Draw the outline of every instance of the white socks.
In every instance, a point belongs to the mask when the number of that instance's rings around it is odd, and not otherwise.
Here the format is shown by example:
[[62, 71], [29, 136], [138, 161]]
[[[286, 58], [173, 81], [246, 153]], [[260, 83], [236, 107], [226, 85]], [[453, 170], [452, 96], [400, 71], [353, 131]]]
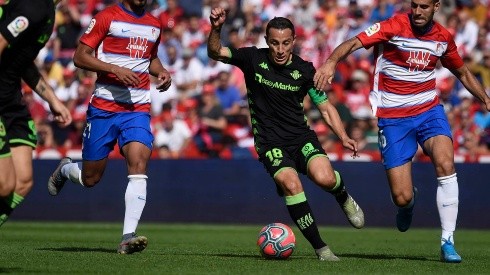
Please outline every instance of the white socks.
[[128, 176], [129, 182], [126, 190], [125, 197], [125, 202], [126, 206], [124, 222], [123, 231], [123, 235], [126, 234], [135, 232], [140, 218], [146, 203], [147, 185], [146, 181], [148, 177], [142, 174]]
[[83, 185], [81, 177], [82, 163], [80, 162], [76, 162], [78, 163], [69, 163], [65, 165], [61, 168], [61, 173], [71, 181], [74, 183], [77, 183]]
[[453, 231], [455, 231], [457, 219], [459, 200], [459, 191], [456, 173], [449, 176], [442, 177], [438, 177], [438, 183], [436, 199], [440, 218], [441, 222], [442, 231], [441, 244], [443, 244], [442, 239], [450, 241], [454, 243]]

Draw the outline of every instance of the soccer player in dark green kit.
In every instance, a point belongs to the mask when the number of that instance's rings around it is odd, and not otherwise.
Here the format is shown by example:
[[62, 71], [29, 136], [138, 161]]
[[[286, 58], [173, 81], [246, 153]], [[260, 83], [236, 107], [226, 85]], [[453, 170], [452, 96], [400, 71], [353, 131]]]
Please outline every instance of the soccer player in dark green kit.
[[221, 8], [214, 8], [211, 12], [210, 19], [212, 28], [208, 40], [208, 55], [213, 59], [237, 66], [244, 72], [256, 150], [262, 163], [277, 185], [278, 193], [284, 197], [289, 214], [299, 229], [315, 250], [319, 260], [332, 261], [339, 260], [320, 236], [312, 211], [306, 198], [298, 172], [305, 174], [322, 189], [333, 194], [353, 227], [358, 228], [364, 227], [364, 215], [362, 210], [346, 190], [340, 174], [334, 170], [314, 131], [310, 129], [307, 123], [303, 108], [304, 97], [308, 94], [319, 109], [324, 120], [340, 139], [344, 147], [353, 151], [353, 157], [357, 157], [357, 143], [347, 135], [335, 107], [329, 102], [325, 92], [315, 89], [313, 79], [315, 69], [311, 62], [306, 62], [292, 52], [295, 41], [294, 25], [287, 18], [277, 17], [268, 22], [265, 39], [269, 48], [246, 47], [237, 49], [222, 46], [220, 40], [220, 31], [226, 17], [225, 11]]
[[55, 121], [64, 127], [69, 125], [72, 120], [70, 112], [66, 107], [56, 96], [53, 90], [42, 76], [34, 62], [40, 50], [44, 47], [52, 33], [55, 19], [55, 6], [61, 0], [26, 0], [0, 1], [0, 226], [6, 221], [14, 209], [21, 203], [31, 190], [33, 185], [32, 153], [37, 144], [37, 135], [34, 122], [25, 103], [21, 91], [21, 79], [42, 98], [48, 103]]

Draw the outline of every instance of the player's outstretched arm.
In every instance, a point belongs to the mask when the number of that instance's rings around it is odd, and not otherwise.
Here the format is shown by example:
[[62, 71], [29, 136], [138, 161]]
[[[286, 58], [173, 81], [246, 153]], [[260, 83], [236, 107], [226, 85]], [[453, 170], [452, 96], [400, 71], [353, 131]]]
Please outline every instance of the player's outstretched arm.
[[226, 11], [222, 8], [218, 7], [213, 9], [212, 10], [210, 15], [211, 29], [208, 39], [207, 47], [208, 51], [208, 56], [213, 59], [220, 61], [224, 61], [230, 58], [231, 54], [229, 49], [221, 44], [220, 36], [221, 28], [226, 18]]
[[336, 66], [339, 61], [345, 58], [350, 54], [363, 46], [361, 42], [357, 37], [353, 37], [337, 46], [332, 53], [316, 72], [314, 76], [314, 81], [315, 87], [319, 90], [324, 90], [327, 84], [331, 84], [334, 76]]
[[486, 94], [485, 90], [481, 84], [471, 72], [466, 65], [464, 65], [458, 69], [451, 71], [461, 82], [468, 91], [486, 105], [486, 109], [490, 112], [490, 97]]
[[347, 134], [344, 128], [343, 124], [337, 111], [333, 105], [328, 101], [327, 101], [317, 105], [322, 117], [329, 127], [338, 137], [341, 140], [344, 147], [352, 151], [353, 151], [353, 158], [357, 157], [358, 150], [358, 146], [356, 141], [350, 138]]

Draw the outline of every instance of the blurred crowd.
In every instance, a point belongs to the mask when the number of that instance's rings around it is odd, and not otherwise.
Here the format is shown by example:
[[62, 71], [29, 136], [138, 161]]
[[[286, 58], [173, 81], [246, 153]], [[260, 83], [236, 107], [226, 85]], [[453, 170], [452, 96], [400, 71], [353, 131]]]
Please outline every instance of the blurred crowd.
[[[380, 0], [148, 0], [148, 10], [161, 21], [162, 33], [158, 56], [172, 76], [173, 82], [169, 91], [161, 92], [152, 85], [152, 127], [155, 137], [153, 158], [255, 158], [243, 73], [237, 68], [208, 58], [206, 47], [209, 25], [209, 13], [212, 8], [220, 6], [227, 10], [227, 18], [222, 30], [223, 45], [232, 47], [253, 46], [266, 47], [264, 38], [266, 22], [275, 16], [289, 17], [295, 24], [297, 34], [295, 53], [319, 66], [337, 45], [354, 36], [376, 22], [390, 18], [394, 13], [410, 12], [410, 0]], [[48, 106], [25, 85], [22, 91], [37, 126], [39, 137], [39, 151], [49, 148], [64, 152], [71, 149], [80, 149], [85, 121], [87, 105], [95, 85], [96, 76], [92, 73], [78, 69], [73, 65], [72, 58], [80, 36], [85, 30], [94, 14], [117, 1], [113, 0], [63, 0], [57, 12], [55, 31], [47, 45], [38, 56], [37, 63], [57, 95], [71, 110], [75, 122], [68, 128], [59, 128], [52, 122]], [[373, 62], [371, 50], [360, 49], [339, 64], [334, 80], [328, 91], [330, 101], [336, 106], [350, 136], [359, 143], [360, 153], [373, 160], [379, 160], [376, 118], [372, 116], [368, 99]], [[447, 69], [441, 67], [436, 70], [437, 88], [453, 130], [455, 153], [466, 161], [478, 161], [479, 157], [490, 154], [490, 115]], [[450, 30], [467, 65], [490, 93], [490, 12], [488, 0], [441, 0], [441, 8], [435, 19]], [[307, 96], [304, 106], [311, 128], [315, 130], [329, 155], [342, 159], [344, 152], [340, 143], [322, 120], [318, 111]], [[425, 160], [421, 152], [416, 159]]]

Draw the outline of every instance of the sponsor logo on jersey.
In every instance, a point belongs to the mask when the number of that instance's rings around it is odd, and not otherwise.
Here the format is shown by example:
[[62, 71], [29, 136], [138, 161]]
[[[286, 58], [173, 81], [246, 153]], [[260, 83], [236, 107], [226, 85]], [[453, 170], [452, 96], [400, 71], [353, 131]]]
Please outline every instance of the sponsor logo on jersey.
[[19, 16], [13, 20], [7, 27], [7, 28], [11, 33], [14, 37], [17, 37], [20, 33], [24, 31], [28, 28], [29, 22], [27, 18], [23, 16]]
[[259, 67], [263, 68], [261, 69], [269, 70], [268, 65], [266, 62], [261, 62], [263, 63], [259, 64]]
[[272, 81], [265, 78], [260, 74], [256, 73], [255, 75], [255, 79], [258, 83], [262, 84], [271, 88], [289, 91], [295, 92], [300, 90], [300, 86], [290, 85], [292, 84], [286, 84], [276, 81]]
[[303, 155], [306, 157], [307, 157], [313, 153], [316, 152], [320, 151], [319, 150], [315, 148], [314, 147], [311, 143], [306, 143], [308, 144], [305, 144], [301, 150]]
[[380, 24], [378, 23], [376, 23], [372, 25], [365, 30], [365, 32], [367, 36], [371, 36], [376, 33], [380, 30]]
[[130, 37], [130, 41], [126, 49], [128, 49], [130, 53], [130, 57], [133, 58], [142, 58], [148, 47], [147, 44], [148, 40], [147, 38], [135, 37]]
[[96, 19], [93, 18], [90, 22], [90, 23], [86, 31], [85, 30], [85, 34], [89, 34], [95, 25], [96, 23]]
[[420, 71], [422, 70], [429, 64], [430, 60], [430, 53], [428, 52], [422, 51], [418, 50], [420, 51], [410, 51], [410, 55], [406, 62], [407, 63], [409, 64], [409, 72]]

